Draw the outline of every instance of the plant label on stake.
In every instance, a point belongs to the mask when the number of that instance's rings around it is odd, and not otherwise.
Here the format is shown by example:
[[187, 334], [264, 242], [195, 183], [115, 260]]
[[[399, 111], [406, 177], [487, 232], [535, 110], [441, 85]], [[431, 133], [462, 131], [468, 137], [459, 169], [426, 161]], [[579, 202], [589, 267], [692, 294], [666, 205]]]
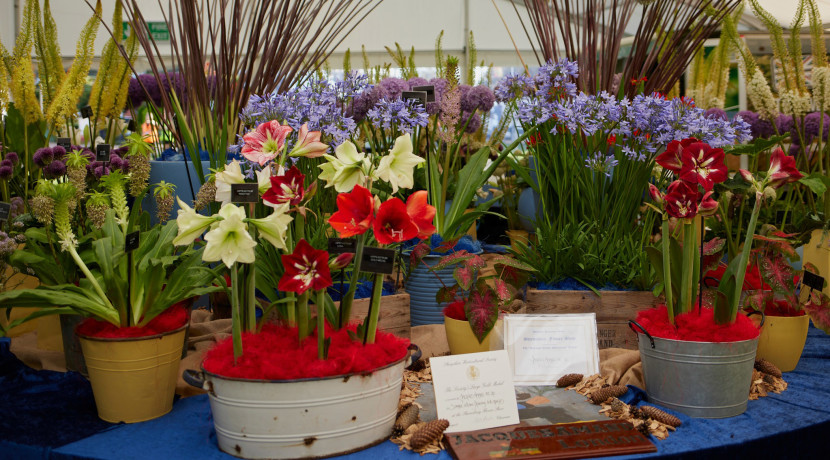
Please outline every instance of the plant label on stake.
[[103, 163], [108, 163], [110, 159], [110, 144], [98, 144], [96, 147], [96, 160]]
[[256, 203], [259, 199], [259, 195], [258, 184], [252, 183], [245, 183], [241, 184], [231, 184], [231, 201], [235, 203]]
[[70, 138], [66, 137], [60, 137], [58, 138], [57, 139], [57, 145], [64, 148], [68, 153], [71, 149], [71, 142]]
[[366, 247], [364, 250], [361, 265], [361, 271], [371, 272], [378, 274], [392, 274], [394, 270], [395, 251], [391, 249], [385, 249], [373, 247]]
[[411, 91], [422, 92], [427, 92], [426, 102], [436, 102], [435, 94], [434, 85], [426, 85], [422, 86], [414, 86]]
[[83, 118], [91, 118], [93, 114], [91, 107], [87, 105], [81, 108], [81, 114]]
[[138, 248], [140, 239], [140, 231], [136, 231], [126, 235], [125, 240], [125, 252], [129, 253], [133, 251]]
[[[131, 299], [131, 281], [133, 266], [132, 252], [138, 248], [140, 239], [140, 231], [135, 231], [126, 235], [125, 240], [125, 246], [124, 250], [127, 254], [128, 258], [127, 279], [128, 295], [127, 299]], [[131, 307], [128, 301], [127, 306], [127, 315], [131, 317]]]
[[356, 240], [352, 239], [344, 238], [328, 238], [328, 251], [330, 255], [337, 255], [347, 253], [355, 253], [356, 249]]
[[[803, 284], [817, 291], [823, 291], [825, 281], [823, 277], [804, 269], [803, 280]], [[0, 215], [0, 219], [2, 219], [2, 215]]]
[[130, 119], [128, 120], [127, 129], [128, 131], [135, 132], [136, 130], [136, 124], [134, 119]]
[[410, 100], [417, 101], [420, 105], [425, 106], [427, 101], [427, 92], [423, 91], [402, 91], [401, 97], [405, 102]]

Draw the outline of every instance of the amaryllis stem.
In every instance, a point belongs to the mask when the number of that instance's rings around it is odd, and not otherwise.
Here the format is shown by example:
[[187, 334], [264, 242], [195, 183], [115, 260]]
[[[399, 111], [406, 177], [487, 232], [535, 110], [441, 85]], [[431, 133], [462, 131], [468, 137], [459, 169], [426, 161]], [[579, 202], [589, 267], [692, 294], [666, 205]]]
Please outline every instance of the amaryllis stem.
[[320, 290], [316, 292], [317, 320], [317, 333], [318, 355], [318, 359], [322, 360], [326, 359], [325, 346], [325, 290]]
[[235, 262], [231, 268], [231, 295], [232, 317], [232, 335], [234, 354], [234, 365], [237, 365], [237, 360], [242, 354], [243, 350], [241, 338], [242, 321], [241, 320], [241, 311], [239, 299], [238, 266]]
[[344, 328], [350, 319], [353, 301], [359, 279], [364, 246], [365, 244], [366, 232], [357, 238], [355, 253], [353, 270], [351, 275], [349, 288], [345, 295], [341, 297], [338, 317], [338, 328]]
[[368, 321], [366, 325], [366, 334], [364, 338], [364, 344], [371, 344], [375, 342], [376, 333], [379, 319], [380, 302], [382, 296], [383, 278], [383, 274], [375, 274], [373, 284], [373, 288], [368, 315]]
[[662, 253], [663, 259], [663, 280], [668, 316], [670, 323], [674, 324], [675, 313], [672, 296], [672, 287], [670, 263], [670, 238], [671, 238], [668, 219], [664, 215], [662, 226], [662, 243], [663, 249]]

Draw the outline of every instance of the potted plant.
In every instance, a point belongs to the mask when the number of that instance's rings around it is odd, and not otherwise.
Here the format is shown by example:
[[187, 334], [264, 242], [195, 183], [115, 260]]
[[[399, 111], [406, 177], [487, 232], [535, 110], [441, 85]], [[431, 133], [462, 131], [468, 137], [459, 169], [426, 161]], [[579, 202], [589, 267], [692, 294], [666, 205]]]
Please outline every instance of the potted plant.
[[[496, 87], [497, 99], [516, 108], [517, 120], [525, 130], [536, 126], [536, 133], [528, 139], [527, 148], [531, 155], [528, 167], [515, 167], [516, 172], [534, 189], [539, 204], [534, 216], [536, 241], [516, 252], [520, 261], [538, 268], [526, 297], [528, 313], [595, 312], [597, 316], [601, 347], [636, 348], [635, 336], [627, 328], [626, 321], [640, 309], [648, 308], [659, 301], [652, 293], [654, 273], [642, 248], [651, 236], [655, 222], [652, 214], [642, 212], [645, 191], [653, 173], [656, 155], [672, 140], [696, 134], [717, 146], [726, 145], [743, 136], [746, 129], [739, 119], [732, 122], [706, 119], [704, 111], [685, 98], [668, 98], [658, 93], [619, 98], [606, 92], [587, 94], [576, 90], [577, 80], [582, 77], [576, 62], [563, 59], [545, 64], [533, 75], [508, 75]], [[643, 79], [630, 82], [635, 88], [643, 88]]]
[[[11, 291], [0, 294], [0, 307], [27, 306], [39, 308], [28, 319], [54, 314], [78, 314], [91, 317], [77, 328], [87, 365], [99, 416], [106, 421], [132, 423], [159, 417], [171, 410], [189, 311], [181, 305], [183, 301], [216, 290], [208, 286], [214, 275], [201, 265], [201, 250], [176, 251], [171, 243], [178, 233], [175, 221], [139, 232], [137, 208], [131, 212], [127, 205], [125, 188], [128, 178], [116, 170], [103, 178], [102, 182], [108, 193], [113, 208], [106, 211], [103, 224], [99, 230], [87, 236], [89, 243], [82, 251], [71, 224], [70, 213], [77, 207], [75, 186], [68, 182], [57, 184], [41, 182], [38, 196], [49, 196], [54, 202], [54, 217], [49, 230], [57, 239], [62, 253], [68, 254], [82, 274], [76, 283], [42, 285], [34, 289]], [[36, 263], [32, 254], [27, 261]]]
[[[326, 155], [322, 167], [324, 180], [339, 186], [354, 179], [337, 197], [337, 210], [327, 221], [341, 238], [356, 237], [354, 253], [333, 257], [311, 244], [317, 234], [326, 235], [327, 228], [314, 228], [306, 223], [313, 211], [307, 208], [317, 185], [308, 184], [299, 169], [307, 160], [323, 156], [329, 146], [320, 142], [320, 134], [303, 126], [294, 140], [292, 128], [272, 120], [261, 123], [243, 138], [244, 165], [234, 161], [216, 174], [217, 200], [224, 201], [217, 214], [202, 217], [180, 200], [180, 232], [174, 244], [190, 245], [205, 231], [204, 261], [222, 263], [221, 267], [229, 271], [233, 337], [207, 352], [200, 372], [187, 371], [183, 377], [193, 385], [210, 390], [210, 399], [219, 447], [224, 451], [244, 458], [290, 458], [327, 456], [360, 449], [378, 442], [391, 435], [409, 342], [378, 330], [381, 275], [374, 275], [374, 291], [366, 319], [359, 325], [352, 321], [351, 308], [354, 291], [347, 293], [337, 309], [326, 292], [332, 284], [331, 270], [353, 265], [353, 280], [359, 279], [364, 250], [374, 242], [393, 247], [404, 240], [431, 233], [431, 210], [422, 194], [414, 193], [406, 204], [396, 196], [383, 200], [373, 194], [373, 178], [395, 177], [398, 186], [405, 187], [414, 167], [409, 136], [399, 136], [392, 151], [379, 158], [365, 158], [350, 141], [343, 142], [335, 148], [335, 156]], [[245, 183], [245, 171], [257, 176], [256, 200], [245, 205], [235, 205], [233, 189]], [[257, 322], [257, 291], [276, 292], [281, 296], [259, 306], [265, 311]], [[263, 321], [275, 310], [278, 322]], [[337, 167], [329, 170], [327, 164], [340, 161]], [[248, 400], [251, 404], [238, 405], [237, 400]]]
[[819, 275], [815, 266], [809, 263], [804, 264], [803, 270], [795, 271], [787, 259], [798, 259], [790, 238], [795, 235], [782, 233], [773, 227], [765, 230], [765, 235], [755, 235], [756, 242], [761, 244], [752, 250], [745, 280], [742, 308], [763, 311], [766, 319], [759, 338], [757, 359], [763, 358], [777, 366], [783, 372], [789, 372], [797, 367], [807, 336], [811, 315], [816, 324], [827, 331], [826, 312], [830, 304], [827, 295], [822, 292], [823, 286], [817, 289], [803, 283], [804, 276]]
[[773, 154], [770, 168], [764, 177], [756, 178], [745, 169], [723, 187], [735, 189], [747, 188], [754, 197], [753, 209], [742, 251], [728, 263], [714, 296], [703, 305], [704, 298], [699, 289], [701, 273], [709, 263], [701, 254], [699, 242], [702, 238], [702, 216], [715, 214], [720, 206], [729, 206], [727, 198], [720, 203], [713, 198], [714, 186], [727, 180], [724, 152], [696, 139], [691, 138], [672, 142], [655, 161], [678, 178], [667, 186], [665, 193], [652, 184], [648, 187], [655, 204], [648, 204], [662, 214], [662, 232], [659, 246], [645, 248], [661, 281], [666, 303], [659, 308], [640, 312], [637, 317], [639, 344], [648, 399], [667, 407], [697, 417], [721, 418], [740, 414], [745, 411], [760, 330], [747, 318], [738, 314], [743, 284], [755, 234], [758, 215], [764, 202], [776, 199], [778, 188], [801, 177], [792, 159], [777, 149]]
[[499, 327], [501, 310], [509, 306], [516, 298], [527, 281], [529, 274], [535, 269], [507, 256], [499, 256], [492, 260], [495, 273], [486, 277], [479, 274], [488, 264], [480, 255], [459, 251], [443, 257], [436, 265], [430, 267], [431, 272], [453, 266], [454, 284], [442, 285], [436, 296], [436, 302], [450, 304], [443, 309], [446, 336], [452, 354], [474, 353], [490, 350], [490, 331]]

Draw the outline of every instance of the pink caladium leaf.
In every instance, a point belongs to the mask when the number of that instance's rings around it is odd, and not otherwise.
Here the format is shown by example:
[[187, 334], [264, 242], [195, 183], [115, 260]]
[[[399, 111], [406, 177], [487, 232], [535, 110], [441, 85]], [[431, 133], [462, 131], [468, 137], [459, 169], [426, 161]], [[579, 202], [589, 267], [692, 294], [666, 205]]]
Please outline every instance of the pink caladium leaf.
[[440, 245], [435, 248], [435, 251], [441, 253], [445, 253], [453, 249], [457, 243], [459, 241], [460, 237], [454, 239], [443, 241]]
[[441, 303], [449, 303], [455, 301], [457, 297], [458, 291], [458, 286], [443, 286], [436, 292], [436, 302]]
[[702, 248], [703, 255], [701, 259], [701, 270], [705, 273], [715, 269], [721, 261], [725, 247], [726, 239], [716, 237], [706, 242], [705, 242]]
[[820, 291], [812, 290], [808, 300], [804, 307], [810, 316], [815, 326], [824, 331], [825, 333], [830, 334], [830, 297]]
[[508, 265], [496, 264], [495, 269], [497, 278], [512, 286], [517, 289], [526, 284], [530, 278], [530, 274], [526, 271]]
[[757, 311], [764, 311], [768, 301], [772, 300], [772, 291], [756, 290], [754, 291], [746, 291], [742, 304], [743, 308], [750, 308]]
[[465, 263], [470, 269], [476, 271], [482, 269], [486, 267], [487, 263], [483, 258], [478, 255], [475, 255], [471, 258], [466, 260]]
[[491, 262], [495, 265], [493, 266], [500, 265], [509, 266], [517, 269], [526, 271], [531, 272], [536, 270], [535, 268], [529, 265], [519, 261], [512, 257], [511, 257], [501, 255], [491, 259]]
[[466, 261], [476, 256], [467, 252], [466, 250], [462, 250], [457, 252], [444, 256], [440, 259], [438, 263], [431, 267], [432, 271], [440, 270]]
[[794, 281], [794, 270], [780, 254], [769, 257], [760, 258], [759, 268], [762, 278], [765, 283], [769, 284], [774, 292], [784, 294], [790, 294], [795, 290]]
[[467, 291], [471, 289], [476, 277], [477, 270], [471, 267], [467, 264], [457, 266], [453, 272], [453, 276], [458, 285], [462, 290]]
[[481, 282], [483, 287], [477, 286], [476, 290], [472, 292], [468, 300], [465, 304], [465, 312], [475, 336], [480, 344], [485, 339], [492, 329], [498, 317], [498, 307], [495, 295], [486, 283]]
[[422, 241], [413, 248], [410, 255], [410, 269], [411, 269], [418, 265], [425, 256], [431, 252], [431, 250], [428, 244]]
[[502, 305], [512, 301], [518, 292], [516, 288], [501, 279], [494, 279], [494, 291], [497, 297]]
[[798, 256], [795, 249], [792, 244], [792, 238], [798, 234], [789, 234], [779, 231], [775, 231], [768, 235], [755, 235], [754, 239], [763, 243], [765, 247], [775, 252], [782, 254], [791, 260], [795, 260]]

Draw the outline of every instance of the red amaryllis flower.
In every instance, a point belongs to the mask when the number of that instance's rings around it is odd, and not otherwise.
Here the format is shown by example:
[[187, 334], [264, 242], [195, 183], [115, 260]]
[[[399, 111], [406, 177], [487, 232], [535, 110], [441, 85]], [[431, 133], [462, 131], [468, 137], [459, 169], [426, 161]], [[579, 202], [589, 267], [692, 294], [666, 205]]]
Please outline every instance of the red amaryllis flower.
[[770, 160], [770, 167], [767, 173], [767, 177], [768, 185], [778, 188], [787, 183], [793, 182], [797, 181], [803, 177], [796, 167], [794, 158], [785, 154], [782, 149], [778, 148], [772, 154]]
[[681, 141], [674, 140], [669, 143], [665, 151], [656, 157], [655, 160], [658, 164], [664, 168], [676, 173], [679, 173], [682, 168], [682, 162], [681, 155], [683, 148], [691, 144], [699, 141], [695, 138], [688, 138]]
[[328, 149], [328, 145], [320, 141], [321, 137], [321, 131], [309, 131], [306, 122], [301, 127], [298, 133], [297, 141], [289, 155], [295, 157], [301, 157], [314, 158], [319, 157], [326, 153]]
[[285, 271], [278, 284], [279, 290], [293, 292], [301, 294], [309, 289], [320, 290], [332, 285], [332, 281], [328, 264], [328, 252], [313, 248], [305, 239], [301, 239], [296, 246], [292, 254], [281, 255], [282, 261]]
[[263, 200], [269, 203], [276, 205], [287, 203], [293, 206], [297, 205], [302, 202], [305, 195], [305, 191], [303, 187], [305, 177], [296, 166], [293, 166], [282, 175], [270, 176], [271, 188], [263, 194]]
[[399, 198], [392, 198], [381, 204], [376, 216], [373, 226], [375, 237], [380, 244], [390, 244], [400, 242], [414, 238], [420, 232], [417, 226], [407, 212], [407, 206]]
[[418, 229], [417, 238], [424, 239], [432, 235], [435, 231], [433, 221], [436, 211], [435, 207], [428, 204], [427, 199], [428, 194], [427, 191], [422, 190], [414, 193], [407, 199], [406, 208], [408, 214]]
[[666, 211], [671, 217], [680, 218], [693, 218], [697, 214], [698, 208], [698, 194], [696, 188], [681, 180], [677, 180], [670, 184], [664, 197], [666, 205]]
[[707, 191], [703, 196], [698, 206], [698, 211], [699, 215], [704, 216], [710, 216], [715, 214], [718, 208], [718, 202], [710, 196], [714, 193], [711, 191]]
[[334, 230], [337, 231], [340, 237], [348, 237], [365, 233], [370, 227], [374, 218], [374, 200], [369, 190], [357, 184], [350, 193], [338, 193], [337, 200], [338, 211], [331, 216], [328, 221]]
[[720, 183], [726, 180], [727, 176], [727, 169], [724, 163], [724, 151], [719, 148], [713, 148], [706, 143], [702, 142], [695, 142], [683, 147], [681, 155], [682, 168], [679, 174], [680, 179], [692, 183], [700, 184], [707, 191], [711, 191], [715, 183]]
[[282, 149], [285, 143], [286, 137], [293, 129], [289, 126], [283, 126], [277, 120], [272, 120], [261, 124], [253, 131], [248, 133], [243, 136], [244, 144], [241, 153], [245, 158], [251, 161], [256, 162], [260, 165], [264, 165], [275, 158]]

